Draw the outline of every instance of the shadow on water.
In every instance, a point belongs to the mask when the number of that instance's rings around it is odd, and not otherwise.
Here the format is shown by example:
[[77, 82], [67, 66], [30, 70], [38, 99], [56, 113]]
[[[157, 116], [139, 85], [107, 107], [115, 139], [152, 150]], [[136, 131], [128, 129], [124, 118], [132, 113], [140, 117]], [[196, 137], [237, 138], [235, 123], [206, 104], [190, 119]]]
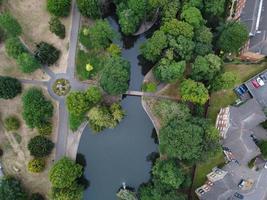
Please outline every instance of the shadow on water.
[[152, 132], [151, 137], [153, 139], [156, 145], [157, 144], [158, 146], [159, 142], [159, 141], [157, 133], [155, 127]]
[[78, 153], [76, 157], [76, 163], [81, 165], [82, 167], [83, 165], [83, 175], [79, 178], [77, 179], [77, 183], [80, 184], [86, 189], [90, 186], [90, 181], [86, 179], [84, 172], [85, 172], [85, 169], [87, 165], [86, 159], [84, 155], [80, 153]]

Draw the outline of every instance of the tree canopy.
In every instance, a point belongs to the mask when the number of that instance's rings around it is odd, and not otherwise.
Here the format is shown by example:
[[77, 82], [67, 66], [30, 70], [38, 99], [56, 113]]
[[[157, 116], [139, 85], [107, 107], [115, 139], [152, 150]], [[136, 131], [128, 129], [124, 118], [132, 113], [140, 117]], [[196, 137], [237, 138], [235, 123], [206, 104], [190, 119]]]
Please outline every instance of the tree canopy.
[[8, 56], [12, 58], [17, 59], [19, 55], [20, 55], [25, 52], [26, 52], [26, 48], [24, 46], [21, 42], [19, 38], [15, 37], [10, 37], [12, 38], [8, 38], [5, 42], [5, 49]]
[[57, 49], [52, 45], [48, 43], [44, 42], [41, 42], [36, 45], [37, 48], [34, 53], [35, 57], [40, 63], [44, 65], [48, 65], [48, 66], [53, 64], [58, 60], [60, 55], [60, 51]]
[[200, 10], [195, 7], [184, 6], [183, 10], [181, 14], [181, 18], [186, 22], [193, 26], [194, 28], [198, 28], [199, 27], [204, 23], [204, 18], [203, 20], [202, 15], [200, 11]]
[[43, 136], [38, 135], [38, 136], [33, 137], [29, 142], [28, 146], [28, 150], [29, 150], [31, 155], [35, 157], [40, 158], [48, 156], [52, 151], [52, 150], [54, 147], [54, 143], [50, 140]]
[[65, 188], [52, 188], [52, 194], [53, 200], [82, 200], [83, 198], [83, 190], [84, 190], [83, 186], [80, 185], [76, 183], [74, 183], [70, 186]]
[[20, 67], [20, 70], [24, 73], [31, 73], [35, 71], [41, 67], [41, 66], [37, 60], [36, 60], [34, 56], [33, 56], [28, 53], [23, 53], [19, 55], [17, 59], [17, 63]]
[[212, 89], [213, 91], [217, 91], [223, 89], [233, 89], [235, 85], [238, 81], [238, 79], [237, 75], [232, 72], [225, 72], [223, 73], [216, 78], [217, 79], [212, 82]]
[[58, 17], [56, 17], [52, 16], [49, 22], [49, 27], [50, 31], [56, 35], [61, 39], [64, 39], [65, 37], [65, 28], [64, 24], [62, 24]]
[[101, 6], [99, 0], [77, 0], [77, 5], [79, 10], [83, 16], [90, 17], [94, 19], [96, 19], [100, 17], [101, 13], [100, 6]]
[[47, 10], [53, 15], [60, 17], [64, 17], [68, 16], [70, 11], [71, 5], [71, 0], [47, 0]]
[[0, 189], [0, 200], [28, 200], [27, 195], [23, 187], [22, 186], [20, 181], [12, 177], [5, 177], [1, 180]]
[[0, 76], [0, 98], [5, 99], [11, 99], [15, 97], [19, 94], [20, 94], [22, 90], [22, 86], [20, 81], [17, 79], [11, 77], [5, 76]]
[[5, 12], [0, 15], [0, 26], [4, 31], [7, 36], [11, 36], [13, 37], [20, 36], [22, 33], [22, 29], [20, 25], [16, 19], [8, 12]]

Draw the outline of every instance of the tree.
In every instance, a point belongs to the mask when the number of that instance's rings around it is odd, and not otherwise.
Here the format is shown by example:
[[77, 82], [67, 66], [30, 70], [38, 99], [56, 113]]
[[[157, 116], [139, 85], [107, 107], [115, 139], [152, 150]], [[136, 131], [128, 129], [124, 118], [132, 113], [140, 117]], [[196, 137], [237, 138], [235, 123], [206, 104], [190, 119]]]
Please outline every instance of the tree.
[[186, 64], [185, 61], [183, 61], [177, 62], [173, 60], [169, 60], [168, 58], [162, 58], [157, 65], [154, 71], [153, 71], [156, 78], [161, 81], [163, 82], [167, 82], [168, 83], [173, 82], [182, 78], [184, 73]]
[[195, 60], [194, 64], [192, 66], [192, 70], [191, 75], [192, 79], [196, 80], [197, 81], [212, 81], [217, 74], [221, 71], [222, 63], [223, 63], [221, 59], [217, 55], [211, 54], [209, 54], [205, 56], [198, 56]]
[[182, 60], [186, 60], [186, 61], [191, 59], [193, 54], [194, 48], [195, 50], [195, 45], [193, 41], [192, 40], [187, 38], [188, 37], [180, 36], [176, 37], [178, 38], [170, 38], [169, 45], [173, 48], [175, 53], [179, 55]]
[[71, 186], [75, 183], [76, 179], [82, 176], [82, 166], [78, 164], [77, 164], [72, 160], [70, 158], [64, 157], [57, 161], [52, 167], [49, 172], [49, 179], [52, 184], [53, 187], [61, 189], [70, 187]]
[[11, 36], [13, 37], [20, 36], [22, 33], [22, 29], [20, 25], [16, 19], [9, 13], [7, 12], [5, 12], [0, 15], [0, 26], [4, 31], [7, 36]]
[[80, 91], [72, 91], [74, 92], [70, 92], [67, 97], [67, 105], [68, 111], [74, 115], [78, 115], [76, 116], [83, 114], [90, 109], [89, 104], [90, 103], [86, 100], [86, 96], [84, 92]]
[[148, 60], [154, 62], [159, 59], [162, 52], [167, 46], [167, 38], [163, 31], [156, 31], [151, 38], [146, 41], [141, 47], [141, 54]]
[[196, 30], [195, 33], [194, 37], [195, 47], [195, 53], [196, 55], [200, 55], [204, 56], [212, 52], [212, 43], [213, 35], [210, 29], [205, 26], [202, 26]]
[[128, 87], [128, 83], [130, 78], [130, 66], [129, 62], [117, 56], [113, 56], [108, 58], [105, 64], [105, 66], [100, 76], [100, 84], [101, 86], [108, 94], [113, 95], [117, 95], [122, 94], [127, 91]]
[[175, 19], [178, 12], [181, 6], [181, 4], [179, 0], [163, 0], [165, 1], [160, 1], [161, 7], [163, 7], [162, 10], [162, 20], [165, 22], [167, 22], [173, 19]]
[[198, 28], [199, 27], [204, 23], [204, 19], [202, 17], [200, 10], [195, 7], [184, 6], [183, 10], [181, 14], [181, 18], [186, 22], [193, 26], [194, 28]]
[[56, 35], [61, 39], [64, 39], [65, 37], [65, 28], [64, 24], [62, 24], [58, 17], [56, 17], [52, 16], [49, 22], [49, 27], [50, 31]]
[[95, 19], [99, 18], [101, 15], [100, 4], [99, 0], [77, 0], [77, 5], [79, 10], [83, 16], [89, 17]]
[[205, 12], [209, 15], [216, 16], [220, 16], [218, 17], [222, 16], [225, 11], [225, 5], [226, 1], [224, 0], [217, 0], [215, 4], [213, 0], [205, 0]]
[[165, 126], [160, 130], [160, 151], [165, 154], [170, 158], [174, 158], [190, 160], [195, 160], [199, 159], [202, 153], [203, 146], [202, 143], [203, 129], [197, 125], [191, 123], [191, 121], [187, 121], [178, 119], [173, 119]]
[[34, 173], [38, 173], [42, 172], [45, 168], [45, 160], [41, 158], [35, 158], [31, 160], [28, 164], [28, 171]]
[[174, 160], [160, 160], [158, 159], [153, 167], [152, 172], [154, 178], [158, 178], [160, 182], [169, 186], [173, 188], [178, 189], [185, 179], [183, 172], [180, 170], [177, 164]]
[[48, 66], [53, 64], [58, 60], [60, 55], [60, 51], [57, 49], [52, 45], [45, 42], [41, 42], [35, 46], [38, 47], [34, 53], [35, 57], [40, 63], [44, 65], [48, 65]]
[[185, 120], [189, 118], [191, 115], [190, 116], [190, 111], [188, 107], [186, 105], [172, 101], [168, 100], [159, 100], [161, 101], [157, 101], [155, 105], [153, 107], [153, 113], [159, 118], [162, 123], [162, 125], [165, 125], [170, 121], [175, 118], [177, 119], [181, 119]]
[[126, 9], [120, 12], [119, 13], [119, 22], [121, 29], [121, 30], [125, 35], [129, 35], [135, 32], [139, 23], [139, 19], [137, 15], [135, 14], [133, 10], [129, 9]]
[[118, 193], [117, 191], [116, 197], [117, 196], [119, 200], [138, 200], [138, 199], [135, 193], [129, 190], [125, 189], [120, 189]]
[[0, 98], [5, 99], [11, 99], [15, 97], [19, 94], [21, 93], [22, 89], [21, 82], [17, 79], [11, 77], [5, 76], [0, 76]]
[[19, 55], [20, 55], [25, 52], [26, 52], [26, 50], [24, 46], [21, 42], [19, 38], [15, 37], [10, 37], [12, 38], [8, 38], [5, 43], [5, 49], [8, 56], [12, 58], [17, 59]]
[[38, 61], [31, 55], [27, 53], [23, 53], [19, 55], [17, 59], [17, 64], [20, 66], [20, 70], [24, 73], [31, 73], [35, 71], [40, 68], [40, 65]]
[[219, 28], [221, 29], [219, 38], [217, 44], [218, 48], [224, 52], [227, 53], [237, 53], [240, 49], [246, 42], [248, 39], [248, 31], [245, 25], [240, 22], [234, 21], [229, 21], [221, 27]]
[[53, 115], [53, 107], [52, 103], [45, 98], [41, 90], [40, 90], [36, 88], [30, 88], [30, 89], [26, 91], [23, 95], [22, 99], [23, 107], [23, 113], [22, 111], [23, 118], [28, 126], [31, 128], [39, 127], [41, 125], [50, 121], [50, 119]]
[[68, 16], [70, 11], [71, 5], [71, 0], [47, 0], [47, 10], [53, 15], [54, 15], [58, 17], [64, 17]]
[[85, 93], [86, 97], [87, 100], [93, 105], [100, 103], [102, 99], [102, 93], [98, 87], [91, 87], [87, 89]]
[[264, 158], [267, 158], [267, 141], [265, 140], [261, 140], [258, 145], [259, 148]]
[[45, 200], [43, 196], [39, 193], [36, 193], [32, 194], [29, 200]]
[[205, 103], [209, 99], [209, 95], [208, 91], [202, 83], [193, 81], [194, 80], [188, 79], [182, 82], [180, 87], [181, 99], [184, 101], [189, 101], [193, 103], [201, 104], [201, 105]]
[[117, 45], [113, 43], [111, 44], [110, 45], [107, 49], [107, 52], [109, 52], [111, 56], [117, 56], [115, 55], [120, 56], [121, 55], [121, 51], [122, 51], [120, 47]]
[[73, 183], [70, 187], [62, 188], [52, 188], [52, 196], [53, 200], [82, 200], [83, 198], [83, 190], [84, 190], [83, 186], [80, 185], [76, 183]]
[[45, 122], [47, 123], [43, 123], [39, 125], [38, 125], [37, 129], [39, 134], [44, 136], [46, 135], [50, 135], [52, 133], [53, 127], [51, 122]]
[[52, 151], [54, 147], [54, 143], [50, 140], [43, 136], [36, 136], [30, 140], [28, 144], [28, 150], [29, 150], [31, 155], [35, 157], [40, 158], [48, 156]]
[[215, 91], [221, 90], [224, 89], [232, 89], [238, 81], [238, 79], [237, 75], [231, 72], [224, 72], [224, 73], [217, 77], [212, 84], [212, 90]]
[[113, 103], [110, 107], [110, 111], [112, 115], [114, 120], [117, 122], [119, 122], [124, 118], [125, 114], [125, 113], [122, 108], [120, 104], [118, 103]]
[[12, 177], [6, 177], [2, 178], [0, 186], [0, 200], [27, 200], [27, 195], [25, 191], [22, 186], [20, 181]]
[[4, 122], [4, 126], [7, 131], [15, 131], [19, 129], [20, 127], [20, 123], [19, 119], [15, 116], [10, 116], [6, 118], [5, 118]]

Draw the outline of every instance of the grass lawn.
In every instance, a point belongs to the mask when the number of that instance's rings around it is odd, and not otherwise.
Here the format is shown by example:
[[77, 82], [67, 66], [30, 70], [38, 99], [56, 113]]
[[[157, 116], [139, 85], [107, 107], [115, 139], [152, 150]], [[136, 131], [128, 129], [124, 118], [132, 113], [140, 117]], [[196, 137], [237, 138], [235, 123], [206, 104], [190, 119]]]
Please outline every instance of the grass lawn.
[[[225, 107], [233, 103], [237, 98], [237, 97], [231, 88], [230, 90], [224, 90], [212, 93], [210, 99], [210, 106], [208, 110], [208, 116], [215, 124], [217, 115], [220, 109], [221, 108]], [[235, 85], [238, 85], [264, 70], [267, 69], [267, 65], [264, 61], [264, 63], [258, 64], [226, 64], [225, 67], [225, 71], [230, 71], [236, 74], [237, 76], [237, 84]]]

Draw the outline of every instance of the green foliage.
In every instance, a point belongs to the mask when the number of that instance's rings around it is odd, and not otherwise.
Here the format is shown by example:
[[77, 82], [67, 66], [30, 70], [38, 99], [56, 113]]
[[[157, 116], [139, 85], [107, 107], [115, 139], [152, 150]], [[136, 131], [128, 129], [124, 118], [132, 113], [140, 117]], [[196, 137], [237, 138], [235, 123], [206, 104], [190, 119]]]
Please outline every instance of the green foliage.
[[3, 177], [1, 181], [0, 188], [0, 200], [27, 200], [27, 195], [20, 182], [20, 181], [12, 177]]
[[47, 122], [42, 124], [41, 124], [37, 127], [38, 131], [39, 134], [44, 136], [45, 135], [50, 135], [52, 132], [53, 127], [51, 122]]
[[186, 65], [185, 61], [176, 62], [176, 61], [168, 59], [169, 58], [162, 58], [154, 69], [153, 71], [156, 78], [161, 81], [163, 82], [167, 82], [168, 83], [173, 82], [182, 78], [185, 70]]
[[178, 119], [173, 119], [165, 126], [160, 130], [160, 151], [168, 156], [168, 157], [173, 158], [183, 159], [190, 160], [195, 160], [199, 159], [202, 153], [202, 149], [203, 147], [202, 143], [203, 129], [199, 126], [195, 124], [192, 124], [191, 121], [186, 121]]
[[89, 17], [95, 19], [99, 18], [101, 14], [100, 5], [101, 7], [99, 0], [77, 0], [77, 5], [79, 10], [83, 16]]
[[20, 25], [16, 19], [9, 13], [7, 12], [5, 12], [0, 15], [0, 26], [4, 31], [7, 36], [11, 36], [13, 37], [20, 36], [22, 33], [22, 29]]
[[229, 21], [221, 27], [220, 28], [221, 30], [220, 35], [218, 40], [217, 45], [219, 49], [226, 53], [238, 53], [238, 52], [243, 45], [245, 44], [248, 39], [248, 31], [245, 25], [240, 22], [234, 21]]
[[130, 66], [129, 62], [117, 56], [113, 56], [108, 58], [105, 64], [105, 67], [101, 74], [100, 79], [100, 84], [101, 86], [108, 94], [113, 95], [117, 95], [122, 94], [127, 91], [128, 87], [128, 83], [130, 78]]
[[121, 49], [118, 45], [111, 43], [113, 44], [109, 44], [111, 45], [107, 48], [107, 52], [112, 56], [117, 56], [115, 55], [120, 56], [121, 54]]
[[25, 52], [26, 52], [26, 50], [24, 46], [21, 42], [19, 38], [15, 37], [10, 37], [12, 38], [8, 38], [5, 43], [5, 49], [8, 56], [12, 58], [17, 59], [19, 55], [20, 55]]
[[119, 200], [138, 200], [138, 199], [135, 193], [129, 190], [125, 189], [120, 189], [118, 193], [117, 191], [116, 197], [117, 196]]
[[38, 193], [33, 193], [35, 194], [32, 194], [29, 200], [45, 200], [43, 196], [42, 195]]
[[154, 62], [160, 58], [161, 54], [163, 49], [167, 47], [167, 38], [163, 31], [156, 31], [151, 38], [146, 41], [141, 47], [141, 52], [144, 57], [148, 60]]
[[85, 120], [85, 116], [83, 115], [78, 116], [71, 113], [69, 113], [69, 126], [72, 131], [76, 131], [84, 121]]
[[96, 20], [94, 25], [89, 28], [87, 27], [83, 27], [80, 33], [80, 41], [86, 48], [99, 49], [105, 49], [110, 45], [112, 40], [117, 37], [116, 33], [112, 28], [108, 22], [107, 20], [101, 20], [103, 19], [99, 20]]
[[77, 164], [72, 160], [66, 157], [64, 157], [57, 161], [52, 167], [49, 172], [49, 179], [52, 184], [53, 187], [56, 188], [62, 189], [65, 188], [71, 188], [71, 186], [75, 183], [76, 179], [82, 176], [82, 166], [78, 164]]
[[71, 5], [71, 0], [47, 0], [47, 10], [53, 15], [60, 17], [64, 17], [68, 16], [70, 11]]
[[215, 4], [213, 0], [205, 0], [205, 12], [210, 15], [215, 16], [222, 16], [225, 10], [225, 8], [226, 0], [217, 0]]
[[45, 168], [45, 160], [41, 158], [35, 158], [29, 162], [28, 165], [28, 171], [34, 173], [38, 173], [42, 172]]
[[263, 122], [262, 121], [261, 126], [265, 129], [267, 129], [267, 120]]
[[158, 159], [153, 167], [152, 171], [153, 177], [159, 179], [159, 181], [173, 188], [178, 189], [185, 179], [185, 177], [183, 173], [179, 168], [177, 163], [173, 160], [160, 160]]
[[267, 158], [267, 141], [263, 140], [261, 140], [258, 145], [259, 148], [264, 158]]
[[204, 56], [212, 52], [212, 43], [213, 35], [210, 29], [205, 26], [202, 26], [196, 30], [195, 33], [194, 37], [195, 47], [195, 53], [196, 55], [200, 55]]
[[162, 20], [165, 22], [167, 22], [173, 19], [175, 19], [178, 12], [180, 8], [181, 4], [179, 0], [162, 0], [164, 1], [160, 1], [160, 2], [162, 9]]
[[26, 91], [23, 95], [22, 99], [23, 107], [23, 113], [22, 111], [23, 118], [28, 126], [31, 128], [34, 128], [39, 126], [50, 121], [50, 119], [53, 115], [53, 107], [52, 102], [46, 99], [41, 90], [40, 90], [36, 88], [30, 88], [30, 89]]
[[135, 15], [134, 11], [130, 9], [125, 9], [118, 14], [119, 18], [119, 22], [121, 29], [121, 30], [125, 35], [129, 35], [133, 33], [137, 30], [137, 26], [139, 25], [139, 19], [137, 15]]
[[64, 39], [65, 37], [65, 28], [64, 24], [62, 24], [58, 17], [56, 17], [52, 16], [49, 22], [49, 27], [50, 31], [56, 35], [61, 39]]
[[146, 82], [142, 84], [142, 91], [147, 92], [153, 93], [157, 91], [157, 84], [153, 82]]
[[212, 90], [215, 91], [221, 90], [224, 89], [232, 89], [238, 81], [238, 79], [237, 75], [232, 72], [225, 72], [219, 76], [213, 81], [212, 86]]
[[112, 115], [113, 119], [114, 120], [118, 123], [124, 118], [125, 114], [125, 113], [122, 108], [120, 104], [118, 103], [113, 103], [110, 107], [109, 109]]
[[80, 185], [76, 183], [75, 183], [70, 186], [65, 188], [52, 188], [52, 196], [53, 200], [82, 200], [83, 198], [83, 190], [84, 190], [83, 186]]
[[44, 65], [48, 65], [48, 66], [53, 64], [58, 60], [60, 55], [60, 51], [54, 47], [54, 46], [45, 42], [41, 42], [35, 46], [37, 47], [37, 48], [35, 52], [34, 51], [35, 57], [40, 63]]
[[153, 111], [155, 114], [160, 120], [164, 125], [171, 121], [173, 119], [181, 119], [185, 120], [190, 118], [190, 111], [188, 107], [186, 105], [178, 103], [173, 101], [167, 100], [159, 100], [161, 101], [157, 101], [155, 105], [153, 107]]
[[36, 57], [34, 57], [28, 53], [23, 53], [19, 55], [17, 59], [17, 63], [20, 67], [20, 70], [24, 73], [31, 73], [35, 71], [41, 67], [39, 63], [35, 58]]
[[184, 101], [188, 101], [194, 103], [201, 104], [201, 105], [206, 103], [206, 102], [209, 98], [209, 94], [207, 89], [205, 88], [204, 84], [200, 83], [201, 82], [196, 82], [190, 79], [186, 79], [188, 80], [183, 81], [180, 86], [181, 99]]
[[183, 10], [181, 14], [181, 18], [186, 22], [193, 26], [195, 28], [197, 28], [201, 26], [204, 22], [204, 21], [201, 14], [200, 10], [194, 7], [190, 7], [186, 6], [183, 9]]
[[15, 97], [19, 94], [20, 94], [22, 90], [22, 86], [20, 81], [14, 78], [6, 76], [0, 76], [0, 98], [5, 99], [11, 99]]
[[30, 140], [28, 144], [28, 150], [29, 150], [31, 155], [35, 157], [40, 158], [48, 156], [52, 151], [54, 147], [54, 143], [50, 140], [48, 139], [43, 136], [36, 136]]
[[195, 46], [194, 42], [186, 37], [182, 36], [178, 36], [177, 38], [171, 38], [169, 42], [170, 47], [172, 47], [173, 48], [175, 53], [179, 55], [182, 60], [190, 60], [192, 58], [193, 52], [195, 48]]
[[191, 75], [192, 79], [196, 80], [197, 81], [213, 81], [215, 77], [221, 70], [222, 65], [223, 63], [221, 59], [217, 55], [211, 54], [209, 54], [205, 56], [198, 56], [195, 60], [194, 64], [192, 66], [192, 70]]
[[20, 123], [19, 119], [15, 116], [10, 116], [4, 119], [4, 126], [7, 131], [15, 131], [19, 129], [20, 127]]

